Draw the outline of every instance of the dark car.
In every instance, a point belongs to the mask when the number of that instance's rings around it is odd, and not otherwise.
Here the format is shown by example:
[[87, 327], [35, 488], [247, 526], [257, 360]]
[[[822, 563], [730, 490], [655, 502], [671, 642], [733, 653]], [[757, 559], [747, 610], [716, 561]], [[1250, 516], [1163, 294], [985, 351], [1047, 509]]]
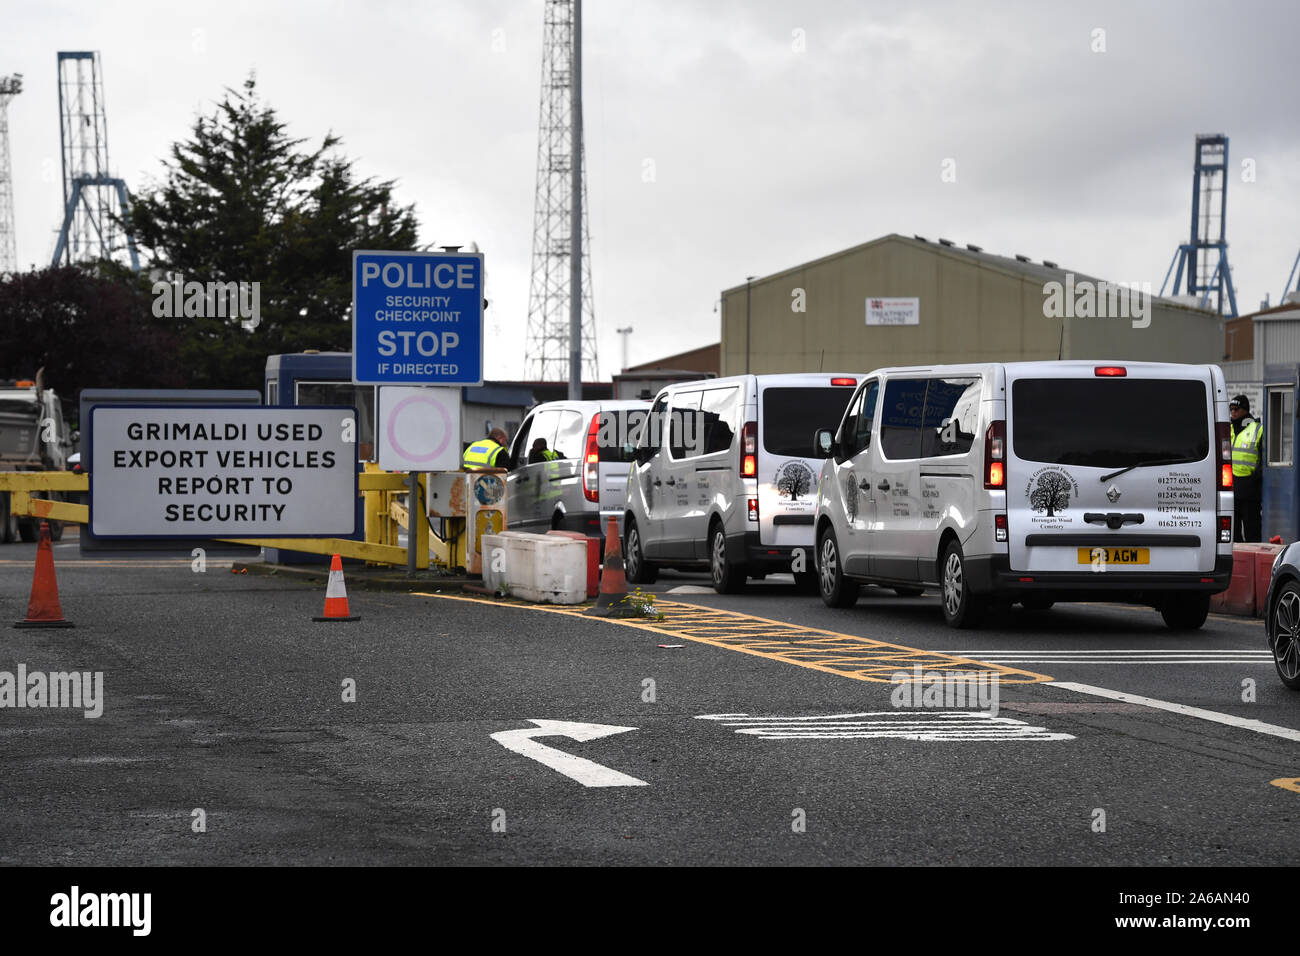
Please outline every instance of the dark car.
[[1294, 542], [1279, 552], [1274, 562], [1266, 604], [1265, 624], [1267, 637], [1281, 681], [1291, 690], [1300, 690], [1300, 542]]

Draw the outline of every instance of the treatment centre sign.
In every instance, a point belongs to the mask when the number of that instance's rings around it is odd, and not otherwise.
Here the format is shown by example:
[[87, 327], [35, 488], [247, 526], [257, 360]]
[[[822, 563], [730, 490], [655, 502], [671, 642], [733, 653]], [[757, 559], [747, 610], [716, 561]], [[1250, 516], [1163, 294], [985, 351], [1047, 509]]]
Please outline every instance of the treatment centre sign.
[[352, 408], [330, 407], [168, 406], [99, 406], [91, 410], [90, 532], [99, 537], [253, 537], [346, 536], [354, 534], [357, 487], [356, 411]]

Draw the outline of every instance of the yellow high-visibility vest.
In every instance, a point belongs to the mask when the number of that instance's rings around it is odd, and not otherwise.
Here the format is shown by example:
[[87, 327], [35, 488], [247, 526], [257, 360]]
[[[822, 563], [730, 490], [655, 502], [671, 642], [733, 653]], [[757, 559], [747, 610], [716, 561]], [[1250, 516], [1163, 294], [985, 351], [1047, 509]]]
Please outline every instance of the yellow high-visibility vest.
[[504, 447], [489, 438], [485, 438], [471, 445], [465, 452], [463, 456], [463, 466], [474, 468], [496, 467], [496, 459], [499, 453], [505, 451]]
[[1255, 474], [1259, 468], [1260, 458], [1260, 444], [1262, 437], [1262, 429], [1258, 420], [1252, 419], [1249, 423], [1241, 428], [1234, 437], [1232, 444], [1232, 470], [1234, 477], [1244, 478]]

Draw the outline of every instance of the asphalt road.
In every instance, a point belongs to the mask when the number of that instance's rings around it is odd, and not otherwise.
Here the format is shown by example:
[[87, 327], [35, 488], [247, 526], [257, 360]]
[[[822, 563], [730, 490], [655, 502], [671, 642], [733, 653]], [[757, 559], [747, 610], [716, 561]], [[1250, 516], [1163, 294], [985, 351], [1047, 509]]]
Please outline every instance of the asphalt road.
[[[1258, 623], [1216, 617], [1198, 634], [1173, 636], [1150, 611], [1102, 606], [1063, 607], [1038, 615], [1007, 613], [978, 633], [947, 630], [934, 599], [868, 593], [855, 609], [835, 612], [773, 580], [734, 597], [666, 592], [704, 579], [666, 576], [653, 590], [674, 605], [660, 629], [464, 599], [351, 590], [355, 624], [317, 624], [323, 591], [277, 578], [234, 574], [214, 560], [199, 574], [188, 560], [81, 560], [70, 542], [55, 548], [63, 607], [75, 630], [5, 630], [0, 670], [103, 672], [103, 716], [88, 720], [78, 709], [0, 709], [0, 863], [719, 864], [1291, 864], [1297, 856], [1300, 794], [1270, 782], [1300, 776], [1300, 696], [1285, 691], [1264, 659]], [[931, 671], [963, 669], [969, 657], [999, 676], [999, 712], [894, 705], [899, 686], [862, 675], [914, 659]], [[24, 615], [35, 546], [0, 548], [0, 621]], [[1092, 686], [1271, 725], [1269, 731], [1061, 688], [1059, 682]], [[526, 735], [536, 719], [634, 728], [584, 740]], [[1168, 651], [1227, 651], [1204, 663], [1111, 663], [1119, 650]], [[710, 614], [710, 607], [796, 624], [819, 649], [780, 625]], [[1256, 702], [1241, 700], [1246, 678], [1255, 680]]]

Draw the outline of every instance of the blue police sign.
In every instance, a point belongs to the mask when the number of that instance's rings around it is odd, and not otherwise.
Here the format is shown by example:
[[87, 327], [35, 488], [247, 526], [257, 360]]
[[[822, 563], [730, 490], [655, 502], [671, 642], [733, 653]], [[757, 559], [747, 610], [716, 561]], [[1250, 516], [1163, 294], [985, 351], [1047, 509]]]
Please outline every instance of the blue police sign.
[[483, 381], [483, 254], [477, 253], [362, 251], [353, 251], [353, 382], [360, 384], [446, 385], [481, 385]]

